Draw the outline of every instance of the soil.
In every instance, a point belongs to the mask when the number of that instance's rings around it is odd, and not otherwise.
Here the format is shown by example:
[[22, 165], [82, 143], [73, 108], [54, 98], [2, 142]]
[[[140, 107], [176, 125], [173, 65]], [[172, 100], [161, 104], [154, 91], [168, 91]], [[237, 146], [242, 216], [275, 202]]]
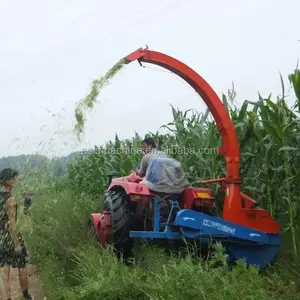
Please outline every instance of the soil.
[[[28, 270], [29, 280], [29, 292], [33, 298], [35, 300], [42, 300], [46, 299], [44, 295], [42, 285], [40, 282], [39, 277], [36, 266], [29, 264], [27, 266]], [[12, 300], [19, 300], [22, 295], [18, 277], [18, 269], [11, 269], [11, 282]]]

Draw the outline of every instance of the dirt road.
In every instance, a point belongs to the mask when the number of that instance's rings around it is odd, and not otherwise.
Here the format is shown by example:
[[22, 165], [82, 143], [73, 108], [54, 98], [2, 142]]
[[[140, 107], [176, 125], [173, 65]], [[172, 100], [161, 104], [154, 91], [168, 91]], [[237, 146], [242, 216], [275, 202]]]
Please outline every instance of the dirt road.
[[[30, 293], [33, 297], [34, 300], [44, 300], [43, 288], [39, 280], [39, 278], [37, 270], [35, 266], [29, 264], [28, 266], [29, 280], [29, 289]], [[11, 279], [12, 293], [12, 300], [19, 300], [22, 295], [19, 283], [18, 276], [18, 270], [16, 269], [12, 269]]]

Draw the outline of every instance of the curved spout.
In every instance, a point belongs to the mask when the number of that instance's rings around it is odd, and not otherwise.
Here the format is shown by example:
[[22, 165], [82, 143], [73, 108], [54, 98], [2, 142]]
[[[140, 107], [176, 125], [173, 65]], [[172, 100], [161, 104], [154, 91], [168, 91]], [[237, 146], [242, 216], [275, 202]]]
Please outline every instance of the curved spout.
[[219, 153], [224, 154], [226, 161], [226, 181], [229, 183], [239, 182], [239, 169], [240, 155], [238, 141], [235, 129], [228, 113], [218, 96], [206, 81], [198, 74], [188, 66], [172, 57], [159, 52], [148, 50], [148, 48], [144, 49], [140, 48], [127, 56], [126, 59], [128, 63], [137, 60], [141, 63], [142, 62], [158, 65], [176, 74], [188, 83], [199, 95], [204, 101], [215, 119], [217, 129], [219, 130], [224, 145], [219, 149]]

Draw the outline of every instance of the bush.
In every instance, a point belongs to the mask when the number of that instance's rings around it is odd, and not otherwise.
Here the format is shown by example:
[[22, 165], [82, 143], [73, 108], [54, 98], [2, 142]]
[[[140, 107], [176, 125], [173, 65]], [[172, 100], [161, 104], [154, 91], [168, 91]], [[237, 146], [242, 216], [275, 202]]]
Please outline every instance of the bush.
[[95, 201], [91, 201], [87, 198], [83, 199], [78, 198], [71, 189], [66, 190], [63, 192], [56, 192], [55, 188], [50, 188], [39, 193], [32, 205], [30, 218], [24, 217], [22, 229], [28, 245], [34, 263], [41, 267], [41, 274], [50, 295], [56, 296], [56, 290], [59, 294], [61, 290], [73, 285], [76, 281], [73, 277], [76, 272], [76, 264], [74, 260], [74, 255], [79, 247], [89, 242], [86, 232], [86, 226], [88, 217], [91, 212], [99, 210], [99, 203]]

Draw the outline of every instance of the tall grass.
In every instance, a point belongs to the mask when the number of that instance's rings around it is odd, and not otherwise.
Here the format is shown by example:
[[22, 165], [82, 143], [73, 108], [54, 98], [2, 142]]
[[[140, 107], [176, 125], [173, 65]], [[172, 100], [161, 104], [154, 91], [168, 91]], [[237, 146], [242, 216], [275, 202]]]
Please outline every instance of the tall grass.
[[[216, 251], [214, 260], [210, 261], [194, 262], [190, 254], [183, 258], [166, 257], [160, 250], [138, 245], [135, 257], [135, 267], [129, 267], [122, 264], [107, 250], [101, 250], [90, 241], [86, 233], [86, 224], [89, 213], [100, 210], [103, 193], [107, 185], [107, 174], [112, 170], [121, 176], [127, 174], [138, 165], [141, 158], [139, 149], [142, 138], [137, 134], [131, 139], [122, 141], [116, 136], [114, 141], [84, 153], [70, 165], [64, 181], [42, 191], [33, 205], [31, 218], [23, 220], [23, 228], [33, 259], [40, 267], [49, 297], [54, 300], [64, 295], [65, 299], [227, 299], [300, 299], [299, 293], [300, 289], [298, 277], [300, 248], [299, 213], [300, 208], [299, 201], [300, 158], [299, 151], [300, 135], [299, 102], [299, 71], [290, 76], [298, 100], [289, 108], [283, 88], [282, 96], [273, 101], [270, 97], [264, 98], [260, 96], [257, 102], [245, 101], [239, 109], [234, 104], [235, 90], [230, 91], [229, 96], [223, 95], [222, 100], [230, 115], [236, 129], [241, 149], [241, 167], [242, 189], [259, 202], [260, 206], [267, 209], [280, 223], [283, 235], [283, 245], [279, 261], [262, 275], [255, 269], [246, 270], [242, 262], [230, 272], [219, 247]], [[201, 179], [220, 177], [224, 176], [225, 166], [224, 160], [219, 159], [216, 150], [221, 144], [221, 139], [209, 112], [199, 113], [192, 111], [182, 112], [172, 107], [173, 121], [163, 127], [169, 129], [169, 134], [152, 134], [156, 139], [162, 141], [161, 147], [175, 158], [181, 161], [193, 186], [198, 186]], [[217, 211], [221, 215], [223, 195], [218, 186], [212, 186], [217, 196]], [[212, 263], [219, 261], [218, 266]]]
[[53, 188], [41, 192], [33, 205], [31, 217], [23, 219], [23, 231], [31, 254], [32, 262], [39, 266], [47, 297], [54, 300], [59, 299], [71, 300], [78, 299], [90, 300], [105, 299], [109, 300], [121, 299], [155, 300], [207, 299], [224, 300], [247, 299], [252, 300], [259, 299], [266, 300], [281, 299], [300, 300], [298, 274], [299, 263], [295, 263], [288, 268], [280, 262], [272, 269], [262, 276], [256, 268], [247, 269], [241, 261], [231, 272], [227, 265], [222, 247], [217, 245], [214, 255], [210, 260], [194, 260], [192, 253], [179, 258], [166, 255], [162, 249], [137, 243], [135, 251], [135, 260], [133, 266], [127, 266], [118, 261], [110, 249], [100, 249], [86, 233], [86, 221], [90, 211], [96, 211], [100, 205], [99, 201], [79, 197], [71, 190], [66, 190], [62, 193]]

